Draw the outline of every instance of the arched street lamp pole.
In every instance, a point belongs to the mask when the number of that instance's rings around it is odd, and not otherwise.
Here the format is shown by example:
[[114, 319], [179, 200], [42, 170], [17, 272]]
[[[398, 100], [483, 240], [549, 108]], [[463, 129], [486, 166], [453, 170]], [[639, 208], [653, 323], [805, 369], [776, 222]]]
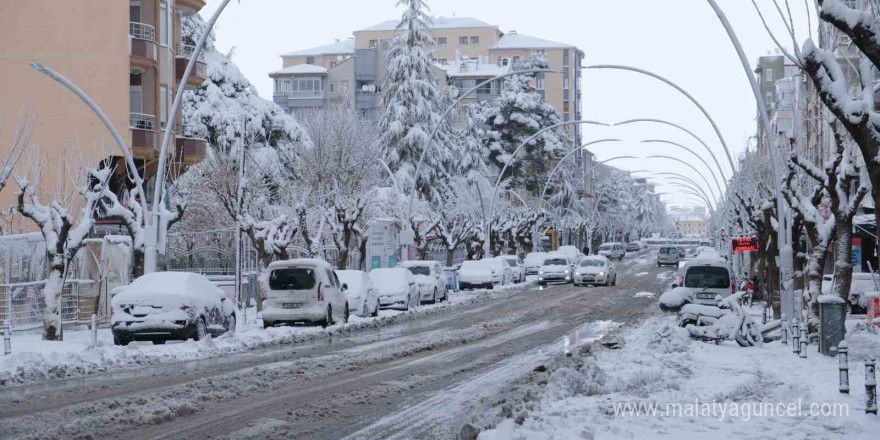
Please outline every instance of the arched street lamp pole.
[[720, 195], [724, 195], [726, 187], [726, 181], [724, 189], [720, 184], [717, 175], [709, 164], [698, 154], [694, 151], [687, 147], [678, 143], [665, 140], [660, 140], [652, 139], [650, 140], [644, 140], [640, 142], [645, 143], [658, 143], [670, 145], [680, 148], [687, 151], [693, 155], [704, 164], [712, 176]]
[[[712, 192], [711, 185], [705, 175], [701, 172], [695, 167], [689, 163], [683, 160], [674, 157], [662, 155], [651, 155], [646, 158], [659, 158], [671, 160], [678, 162], [688, 167], [700, 176], [708, 188], [710, 193]], [[713, 199], [715, 196], [713, 192]]]
[[[573, 154], [581, 151], [591, 145], [606, 142], [621, 142], [621, 139], [601, 139], [599, 140], [595, 140], [574, 148], [563, 156], [556, 165], [548, 176], [539, 199], [538, 198], [536, 209], [540, 211], [542, 203], [553, 177], [565, 160]], [[588, 170], [583, 174], [587, 174], [595, 168], [595, 166]]]
[[664, 172], [662, 173], [656, 173], [659, 175], [664, 176], [668, 179], [672, 179], [685, 181], [692, 185], [702, 193], [709, 199], [709, 196], [695, 181], [686, 176], [682, 174], [670, 172]]
[[[592, 249], [592, 235], [593, 217], [597, 211], [600, 200], [605, 194], [610, 187], [611, 186], [604, 186], [596, 195], [592, 204], [588, 218], [587, 242]], [[633, 170], [631, 171], [627, 171], [608, 180], [607, 183], [611, 183], [616, 182], [634, 173], [651, 172], [648, 170]], [[661, 193], [654, 193], [655, 195], [659, 195]]]

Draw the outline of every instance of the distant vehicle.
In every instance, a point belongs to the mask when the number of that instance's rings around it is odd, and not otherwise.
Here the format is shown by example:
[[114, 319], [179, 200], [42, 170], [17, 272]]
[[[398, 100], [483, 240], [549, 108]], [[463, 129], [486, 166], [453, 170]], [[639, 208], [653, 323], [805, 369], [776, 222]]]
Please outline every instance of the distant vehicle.
[[704, 241], [706, 240], [702, 241], [698, 244], [702, 247], [712, 247], [712, 245], [710, 241]]
[[657, 259], [657, 266], [660, 267], [666, 265], [675, 266], [677, 267], [680, 261], [680, 255], [676, 246], [661, 246], [659, 249]]
[[527, 275], [537, 275], [539, 269], [543, 262], [546, 257], [547, 253], [545, 252], [532, 252], [527, 254], [523, 262], [525, 269]]
[[606, 257], [600, 255], [584, 257], [578, 265], [574, 272], [573, 283], [575, 286], [582, 285], [616, 285], [617, 274], [615, 265], [610, 262]]
[[641, 250], [641, 245], [637, 242], [631, 242], [626, 244], [625, 250], [628, 252], [636, 252]]
[[414, 276], [408, 269], [398, 267], [396, 268], [380, 268], [374, 269], [369, 272], [369, 276], [378, 290], [380, 307], [390, 309], [407, 310], [418, 305], [420, 298], [419, 288]]
[[698, 259], [722, 259], [726, 260], [725, 256], [721, 254], [713, 249], [698, 251], [695, 258]]
[[677, 246], [680, 260], [681, 259], [683, 259], [687, 257], [687, 249], [683, 246]]
[[262, 317], [264, 328], [281, 323], [307, 323], [328, 326], [339, 320], [347, 322], [350, 314], [350, 310], [345, 294], [347, 286], [341, 283], [332, 267], [326, 261], [318, 259], [293, 259], [271, 263], [268, 268], [268, 288], [263, 303]]
[[498, 257], [503, 259], [513, 272], [513, 282], [517, 283], [521, 283], [525, 281], [526, 274], [525, 267], [523, 263], [518, 256], [514, 255], [504, 255], [500, 257]]
[[622, 243], [615, 242], [601, 244], [598, 249], [598, 254], [604, 256], [610, 260], [616, 259], [621, 260], [625, 257], [626, 251]]
[[[867, 313], [867, 302], [864, 293], [869, 292], [876, 291], [871, 273], [863, 272], [852, 273], [852, 279], [849, 296], [849, 303], [851, 309], [851, 313], [860, 314]], [[834, 276], [833, 274], [825, 274], [821, 284], [821, 293], [830, 295]]]
[[683, 270], [683, 287], [690, 289], [694, 294], [695, 300], [697, 304], [711, 305], [717, 305], [719, 302], [716, 297], [723, 299], [730, 295], [736, 291], [736, 287], [727, 264], [722, 260], [692, 260]]
[[501, 284], [504, 280], [504, 269], [498, 261], [494, 261], [491, 259], [473, 260], [469, 260], [462, 262], [458, 272], [459, 282], [459, 287], [463, 290], [477, 288], [491, 288], [496, 284]]
[[556, 252], [560, 253], [565, 254], [572, 263], [575, 264], [578, 262], [583, 255], [577, 247], [569, 245], [560, 246]]
[[570, 261], [564, 254], [550, 253], [545, 259], [539, 271], [539, 285], [545, 285], [549, 282], [557, 282], [570, 283], [572, 280], [573, 267]]
[[224, 291], [201, 274], [182, 272], [156, 272], [140, 276], [111, 299], [111, 328], [115, 345], [127, 345], [133, 341], [151, 341], [155, 344], [163, 344], [168, 340], [186, 340], [190, 338], [198, 341], [209, 335], [219, 335], [228, 331], [234, 333], [236, 326], [236, 305], [226, 297]]
[[347, 286], [345, 293], [350, 312], [362, 317], [373, 316], [378, 316], [380, 306], [378, 295], [378, 290], [367, 273], [359, 270], [338, 270], [336, 273], [341, 283]]
[[448, 300], [447, 280], [445, 275], [439, 262], [435, 261], [407, 261], [400, 264], [400, 266], [409, 270], [414, 276], [417, 283], [421, 286], [420, 291], [420, 301], [423, 303], [433, 303]]

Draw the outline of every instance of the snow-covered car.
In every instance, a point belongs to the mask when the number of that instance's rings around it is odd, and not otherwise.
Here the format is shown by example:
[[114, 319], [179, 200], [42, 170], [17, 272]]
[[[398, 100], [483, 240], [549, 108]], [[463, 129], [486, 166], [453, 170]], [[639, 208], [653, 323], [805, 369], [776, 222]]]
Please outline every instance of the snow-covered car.
[[379, 306], [378, 290], [367, 273], [359, 270], [338, 270], [336, 273], [341, 283], [347, 287], [345, 294], [349, 309], [353, 313], [361, 317], [374, 316], [378, 316]]
[[568, 258], [573, 264], [577, 264], [583, 255], [577, 247], [569, 245], [561, 246], [554, 252], [565, 254]]
[[420, 297], [419, 288], [413, 275], [408, 269], [398, 267], [396, 268], [380, 268], [374, 269], [369, 272], [369, 276], [378, 290], [380, 305], [381, 308], [386, 308], [403, 310], [407, 310], [418, 305]]
[[197, 341], [209, 334], [218, 335], [236, 329], [236, 306], [221, 289], [201, 274], [182, 272], [156, 272], [138, 277], [129, 285], [114, 295], [111, 301], [111, 327], [115, 345], [127, 345], [133, 341], [151, 341], [155, 344], [163, 344], [168, 340], [185, 340], [191, 338]]
[[505, 281], [505, 264], [500, 260], [492, 258], [478, 260], [467, 260], [462, 263], [459, 270], [459, 285], [462, 290], [476, 288], [491, 288], [496, 284], [503, 284]]
[[525, 267], [519, 257], [515, 255], [504, 255], [498, 258], [502, 258], [510, 268], [513, 274], [512, 280], [516, 283], [520, 283], [525, 281], [526, 274]]
[[628, 252], [637, 252], [641, 250], [641, 245], [637, 242], [631, 242], [626, 244], [625, 249]]
[[413, 274], [419, 287], [420, 295], [420, 301], [423, 303], [433, 303], [448, 300], [447, 280], [445, 275], [439, 262], [435, 261], [407, 261], [399, 264], [399, 266], [407, 269]]
[[345, 294], [347, 286], [342, 284], [330, 264], [321, 259], [294, 259], [272, 262], [267, 269], [268, 289], [263, 300], [262, 317], [264, 327], [269, 327], [281, 323], [291, 324], [304, 323], [328, 326], [340, 320], [344, 322], [348, 321], [350, 310]]
[[683, 286], [693, 291], [696, 304], [717, 305], [716, 297], [725, 298], [735, 292], [736, 288], [730, 269], [724, 260], [711, 259], [713, 260], [692, 260], [683, 270]]
[[[852, 278], [849, 297], [850, 306], [853, 313], [866, 313], [867, 302], [864, 294], [867, 292], [877, 291], [871, 274], [866, 272], [858, 272], [852, 274]], [[825, 274], [822, 279], [821, 290], [823, 294], [830, 294], [834, 277], [833, 274]]]
[[532, 252], [527, 254], [523, 261], [523, 264], [527, 275], [535, 275], [538, 273], [539, 269], [546, 257], [547, 253], [545, 252]]
[[613, 242], [609, 243], [604, 243], [598, 247], [598, 255], [604, 256], [610, 260], [615, 259], [621, 260], [625, 257], [626, 253], [624, 246], [618, 242]]
[[616, 266], [609, 261], [606, 257], [599, 255], [584, 257], [576, 268], [573, 275], [572, 281], [575, 286], [582, 285], [616, 285], [616, 276], [617, 278]]
[[570, 262], [564, 254], [550, 253], [545, 259], [539, 271], [539, 285], [545, 285], [551, 282], [571, 283], [573, 268]]

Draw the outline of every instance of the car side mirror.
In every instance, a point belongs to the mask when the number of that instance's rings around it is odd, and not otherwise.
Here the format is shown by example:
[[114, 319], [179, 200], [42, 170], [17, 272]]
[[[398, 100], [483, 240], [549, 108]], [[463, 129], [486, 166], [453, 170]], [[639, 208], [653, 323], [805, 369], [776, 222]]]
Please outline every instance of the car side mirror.
[[348, 286], [347, 283], [342, 283], [341, 288], [342, 291], [346, 291], [348, 290]]
[[673, 283], [671, 286], [672, 289], [678, 288], [679, 287], [677, 283]]

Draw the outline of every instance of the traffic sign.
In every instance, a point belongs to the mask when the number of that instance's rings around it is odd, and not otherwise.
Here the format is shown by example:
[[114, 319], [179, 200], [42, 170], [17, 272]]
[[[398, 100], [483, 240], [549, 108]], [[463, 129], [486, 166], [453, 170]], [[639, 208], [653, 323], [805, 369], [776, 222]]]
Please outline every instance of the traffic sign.
[[732, 238], [731, 241], [732, 252], [736, 253], [749, 252], [754, 252], [759, 250], [759, 242], [757, 237], [743, 237], [739, 238]]

